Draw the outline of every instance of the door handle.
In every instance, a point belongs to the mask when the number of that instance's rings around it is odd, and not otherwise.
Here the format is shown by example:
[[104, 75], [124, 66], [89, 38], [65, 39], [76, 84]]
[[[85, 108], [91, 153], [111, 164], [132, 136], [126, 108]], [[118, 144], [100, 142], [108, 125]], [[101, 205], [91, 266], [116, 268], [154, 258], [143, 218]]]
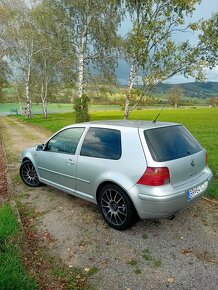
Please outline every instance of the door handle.
[[67, 163], [70, 164], [74, 164], [75, 163], [72, 159], [68, 159]]

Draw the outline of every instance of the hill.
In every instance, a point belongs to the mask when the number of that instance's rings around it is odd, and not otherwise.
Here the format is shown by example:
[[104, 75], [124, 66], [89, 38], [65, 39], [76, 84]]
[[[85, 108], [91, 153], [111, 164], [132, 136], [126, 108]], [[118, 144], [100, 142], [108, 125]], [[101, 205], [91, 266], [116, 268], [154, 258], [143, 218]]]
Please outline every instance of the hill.
[[218, 96], [218, 82], [189, 82], [191, 83], [171, 84], [159, 84], [153, 91], [154, 94], [167, 94], [172, 87], [175, 86], [179, 86], [183, 89], [183, 94], [187, 97], [201, 98], [203, 99]]

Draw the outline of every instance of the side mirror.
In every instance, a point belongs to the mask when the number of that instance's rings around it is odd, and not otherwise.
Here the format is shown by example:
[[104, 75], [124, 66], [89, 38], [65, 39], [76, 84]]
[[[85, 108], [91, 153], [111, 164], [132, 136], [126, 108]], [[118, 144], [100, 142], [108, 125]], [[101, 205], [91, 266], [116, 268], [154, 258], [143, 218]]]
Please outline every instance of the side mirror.
[[42, 151], [44, 148], [44, 144], [40, 144], [36, 146], [36, 151]]

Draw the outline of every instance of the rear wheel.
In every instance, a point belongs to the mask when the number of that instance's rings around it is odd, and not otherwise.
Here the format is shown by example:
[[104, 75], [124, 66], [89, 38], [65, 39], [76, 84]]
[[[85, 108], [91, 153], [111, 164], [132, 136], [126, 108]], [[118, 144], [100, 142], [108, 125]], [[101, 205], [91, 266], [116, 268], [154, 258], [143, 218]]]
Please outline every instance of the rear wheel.
[[99, 200], [99, 204], [102, 215], [104, 219], [111, 227], [116, 229], [119, 230], [124, 230], [128, 228], [133, 225], [133, 224], [136, 220], [136, 212], [134, 207], [130, 199], [124, 191], [119, 187], [113, 184], [110, 184], [103, 187], [100, 192]]
[[20, 167], [20, 174], [21, 178], [26, 185], [30, 187], [38, 187], [42, 185], [43, 184], [39, 181], [37, 173], [34, 166], [33, 165], [31, 161], [27, 160], [23, 162], [22, 163]]

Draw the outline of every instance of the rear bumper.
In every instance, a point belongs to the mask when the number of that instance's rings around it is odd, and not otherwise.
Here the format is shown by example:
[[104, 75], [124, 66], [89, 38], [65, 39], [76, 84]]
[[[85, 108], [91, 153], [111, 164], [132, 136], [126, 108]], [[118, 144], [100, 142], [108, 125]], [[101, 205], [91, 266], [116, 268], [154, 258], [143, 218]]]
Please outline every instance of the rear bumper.
[[212, 172], [208, 169], [207, 175], [198, 180], [194, 183], [189, 184], [175, 188], [174, 189], [171, 185], [167, 185], [158, 187], [149, 187], [141, 185], [136, 185], [128, 192], [131, 198], [140, 218], [142, 219], [146, 219], [165, 218], [171, 216], [177, 212], [195, 204], [199, 200], [200, 200], [207, 190], [208, 187], [190, 200], [188, 200], [187, 195], [189, 190], [195, 187], [200, 185], [206, 181], [208, 181], [208, 185], [212, 178]]

